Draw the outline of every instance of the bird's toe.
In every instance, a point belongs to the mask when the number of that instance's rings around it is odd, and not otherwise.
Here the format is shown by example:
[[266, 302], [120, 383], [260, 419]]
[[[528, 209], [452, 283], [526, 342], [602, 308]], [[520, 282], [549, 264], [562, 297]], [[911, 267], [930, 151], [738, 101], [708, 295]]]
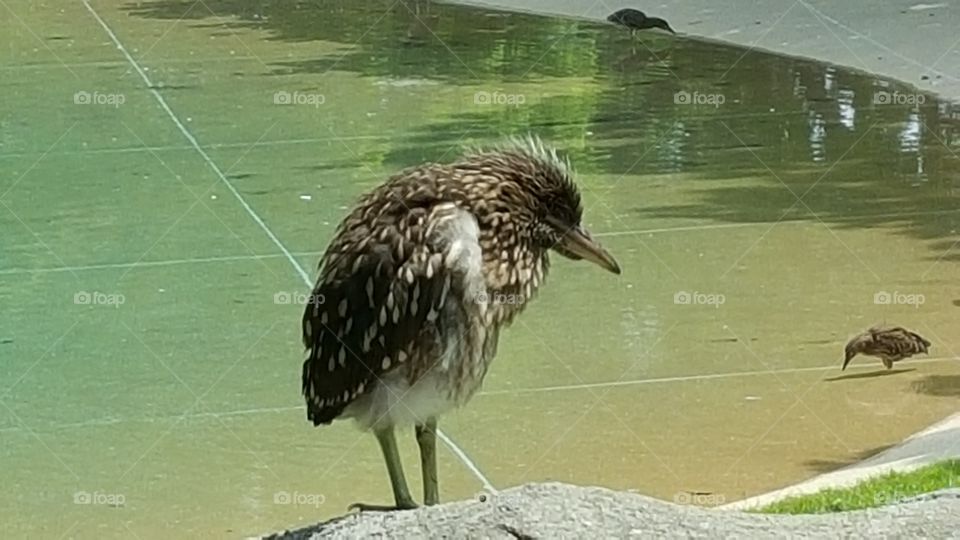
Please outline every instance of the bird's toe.
[[402, 502], [396, 505], [375, 505], [358, 502], [349, 505], [348, 509], [352, 511], [367, 512], [384, 512], [405, 510], [409, 510], [418, 508], [417, 504], [413, 502]]

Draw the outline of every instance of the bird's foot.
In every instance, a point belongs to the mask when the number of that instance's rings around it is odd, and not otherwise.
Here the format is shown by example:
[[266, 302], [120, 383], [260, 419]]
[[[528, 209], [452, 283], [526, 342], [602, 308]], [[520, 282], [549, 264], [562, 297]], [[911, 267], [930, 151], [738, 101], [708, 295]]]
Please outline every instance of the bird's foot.
[[392, 505], [375, 505], [363, 503], [353, 503], [347, 508], [350, 510], [356, 510], [360, 512], [384, 512], [405, 510], [409, 510], [418, 508], [417, 504], [411, 501], [407, 501]]

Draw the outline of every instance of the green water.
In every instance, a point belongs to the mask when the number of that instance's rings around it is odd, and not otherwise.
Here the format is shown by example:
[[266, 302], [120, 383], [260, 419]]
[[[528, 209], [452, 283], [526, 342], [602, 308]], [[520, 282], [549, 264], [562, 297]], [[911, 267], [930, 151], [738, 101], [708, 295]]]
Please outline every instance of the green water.
[[[583, 191], [586, 223], [617, 257], [625, 273], [617, 278], [585, 265], [558, 260], [543, 292], [505, 336], [481, 396], [440, 424], [497, 489], [546, 479], [601, 485], [673, 499], [688, 491], [711, 492], [710, 504], [760, 493], [857, 460], [956, 410], [960, 392], [957, 267], [960, 111], [898, 83], [813, 62], [689, 39], [637, 38], [611, 27], [413, 2], [291, 4], [235, 1], [91, 3], [181, 122], [256, 215], [309, 273], [346, 208], [362, 192], [400, 168], [430, 160], [451, 160], [467, 145], [533, 131], [570, 155]], [[306, 289], [296, 269], [186, 137], [84, 4], [9, 0], [0, 7], [0, 479], [0, 521], [7, 537], [234, 537], [272, 531], [339, 515], [351, 501], [389, 502], [390, 490], [375, 441], [346, 424], [315, 430], [305, 419], [300, 393], [299, 306], [282, 299]], [[842, 345], [848, 336], [880, 321], [910, 326], [934, 342], [931, 361], [904, 362], [890, 375], [873, 376], [880, 362], [860, 358], [838, 379]], [[470, 498], [484, 485], [446, 449], [439, 460], [444, 499]], [[401, 439], [410, 482], [419, 484], [412, 432]], [[901, 300], [923, 294], [923, 304], [876, 304], [881, 291]], [[683, 291], [723, 304], [675, 304]], [[879, 91], [904, 103], [874, 103]]]

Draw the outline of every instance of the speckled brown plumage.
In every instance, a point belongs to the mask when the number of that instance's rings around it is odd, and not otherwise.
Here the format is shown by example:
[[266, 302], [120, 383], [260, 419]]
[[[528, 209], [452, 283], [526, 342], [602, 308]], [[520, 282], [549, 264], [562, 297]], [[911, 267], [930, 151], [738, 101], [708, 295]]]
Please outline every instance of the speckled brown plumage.
[[931, 343], [920, 335], [900, 327], [881, 327], [877, 326], [868, 330], [850, 340], [845, 348], [845, 359], [842, 367], [842, 371], [857, 354], [879, 357], [887, 369], [891, 369], [894, 362], [907, 358], [920, 353], [927, 354]]
[[[617, 262], [582, 229], [580, 197], [568, 163], [539, 141], [533, 138], [474, 152], [451, 164], [428, 164], [404, 170], [364, 196], [340, 224], [320, 263], [320, 274], [302, 320], [304, 345], [307, 353], [302, 380], [308, 418], [317, 426], [341, 418], [353, 418], [382, 437], [396, 425], [411, 423], [422, 426], [447, 409], [464, 404], [480, 386], [497, 349], [500, 330], [509, 324], [536, 295], [548, 272], [550, 248], [571, 259], [584, 258], [618, 274]], [[389, 441], [380, 438], [390, 468]]]

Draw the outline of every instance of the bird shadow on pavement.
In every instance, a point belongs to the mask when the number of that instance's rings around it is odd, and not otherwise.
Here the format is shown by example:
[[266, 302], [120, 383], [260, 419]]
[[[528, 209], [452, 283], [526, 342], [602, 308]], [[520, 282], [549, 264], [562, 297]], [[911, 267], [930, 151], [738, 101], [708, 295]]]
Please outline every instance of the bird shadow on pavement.
[[830, 472], [854, 465], [883, 452], [893, 447], [895, 445], [889, 444], [867, 449], [842, 459], [811, 459], [804, 462], [804, 466], [809, 469], [821, 474]]
[[913, 390], [917, 393], [940, 397], [960, 397], [960, 375], [929, 375], [921, 379], [912, 383]]
[[916, 368], [905, 369], [885, 370], [887, 369], [864, 373], [843, 375], [824, 379], [827, 382], [833, 382], [845, 380], [862, 379], [881, 377], [916, 371]]

